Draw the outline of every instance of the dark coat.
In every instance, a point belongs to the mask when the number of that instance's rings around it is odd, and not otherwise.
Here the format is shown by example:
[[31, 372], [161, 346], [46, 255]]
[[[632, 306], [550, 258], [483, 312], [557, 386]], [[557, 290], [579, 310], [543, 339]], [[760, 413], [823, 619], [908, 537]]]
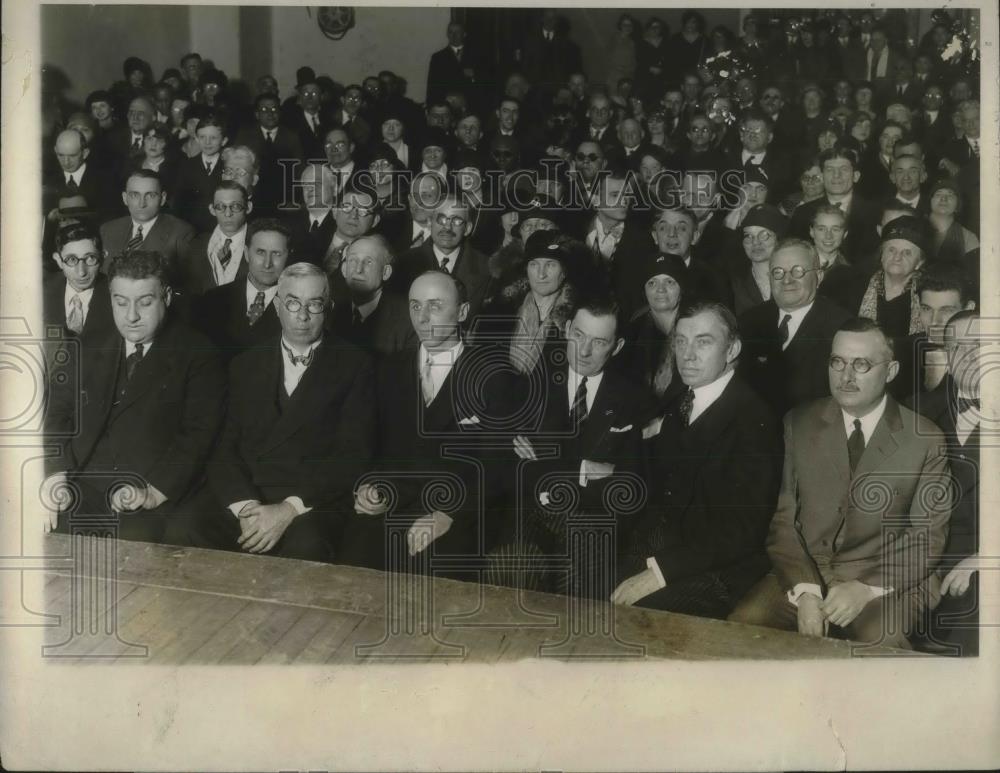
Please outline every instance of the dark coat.
[[376, 308], [358, 326], [352, 325], [353, 307], [350, 302], [335, 304], [330, 323], [337, 335], [376, 357], [386, 355], [417, 346], [418, 341], [409, 316], [407, 300], [400, 295], [385, 289]]
[[280, 324], [274, 304], [269, 305], [256, 323], [251, 326], [247, 318], [248, 306], [246, 291], [248, 279], [245, 272], [241, 272], [232, 283], [212, 289], [192, 301], [190, 312], [192, 324], [214, 343], [223, 360], [227, 362], [247, 349], [259, 347], [280, 331]]

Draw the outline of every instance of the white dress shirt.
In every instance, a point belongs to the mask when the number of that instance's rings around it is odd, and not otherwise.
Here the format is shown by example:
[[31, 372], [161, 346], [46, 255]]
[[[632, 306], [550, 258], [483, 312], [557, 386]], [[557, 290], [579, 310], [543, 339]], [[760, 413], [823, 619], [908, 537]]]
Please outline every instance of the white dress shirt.
[[92, 287], [83, 291], [77, 291], [72, 288], [67, 281], [64, 296], [64, 306], [67, 321], [70, 314], [72, 304], [71, 304], [73, 297], [77, 296], [80, 298], [82, 313], [81, 325], [85, 325], [89, 310], [89, 306], [94, 294], [94, 288]]
[[68, 185], [71, 179], [79, 188], [82, 182], [82, 177], [84, 176], [86, 169], [86, 161], [73, 173], [64, 173], [65, 179], [65, 183]]
[[[125, 346], [125, 354], [126, 358], [131, 355], [136, 351], [137, 344], [132, 342], [127, 339], [123, 339]], [[143, 342], [143, 359], [147, 356], [153, 345], [154, 341]]]
[[140, 225], [142, 228], [143, 238], [144, 242], [145, 240], [153, 229], [158, 218], [158, 216], [144, 223], [140, 223], [132, 219], [132, 228], [130, 234], [130, 238], [136, 236]]
[[273, 129], [267, 129], [261, 126], [262, 135], [265, 141], [269, 138], [273, 141], [276, 141], [277, 127]]
[[216, 154], [213, 156], [206, 156], [203, 152], [200, 156], [201, 164], [203, 168], [207, 165], [211, 165], [211, 172], [208, 173], [214, 172], [215, 166], [219, 162], [220, 158], [220, 154]]
[[851, 205], [853, 198], [853, 188], [852, 191], [842, 195], [832, 196], [827, 193], [827, 199], [828, 203], [839, 207], [847, 216], [850, 212]]
[[[956, 416], [955, 424], [956, 426], [956, 435], [960, 444], [964, 446], [973, 432], [980, 425], [980, 412], [970, 406]], [[960, 398], [972, 399], [973, 396], [959, 389], [958, 394]]]
[[331, 208], [318, 210], [316, 209], [307, 209], [310, 222], [309, 225], [310, 231], [314, 223], [319, 228], [330, 212], [331, 212]]
[[[245, 224], [241, 229], [231, 236], [225, 235], [219, 226], [215, 228], [207, 246], [208, 256], [217, 286], [231, 283], [235, 278], [243, 261], [245, 241], [247, 229]], [[231, 240], [230, 247], [231, 258], [226, 267], [222, 266], [219, 256], [227, 238]]]
[[[245, 313], [248, 312], [256, 297], [259, 290], [248, 278], [246, 282], [246, 309]], [[264, 289], [264, 306], [265, 310], [272, 304], [277, 294], [277, 285]]]
[[418, 350], [418, 374], [422, 371], [429, 356], [430, 359], [430, 375], [432, 386], [430, 401], [434, 400], [458, 359], [464, 350], [464, 344], [460, 339], [452, 348], [431, 353], [421, 344]]
[[742, 164], [746, 165], [748, 161], [758, 166], [763, 163], [765, 156], [765, 152], [752, 153], [744, 149], [741, 153]]
[[[591, 410], [601, 382], [603, 378], [603, 371], [595, 375], [587, 377], [586, 392], [586, 406], [588, 414]], [[567, 370], [567, 386], [568, 404], [571, 410], [574, 403], [577, 390], [583, 377], [568, 367]]]
[[[594, 219], [594, 226], [587, 235], [586, 243], [601, 254], [605, 259], [611, 259], [614, 255], [624, 233], [624, 223], [615, 224], [611, 229], [606, 229], [599, 217]], [[614, 231], [620, 227], [616, 234]]]
[[[856, 417], [842, 410], [842, 416], [846, 437], [849, 438], [854, 431], [854, 419], [860, 419], [863, 438], [866, 448], [869, 443], [879, 422], [884, 414], [887, 403], [887, 399], [884, 395], [877, 407], [863, 417]], [[811, 593], [816, 596], [822, 598], [822, 592], [819, 585], [812, 583], [800, 583], [787, 593], [788, 600], [797, 607], [799, 598], [803, 593]], [[889, 593], [893, 590], [876, 586], [868, 585], [874, 599]]]
[[449, 253], [443, 252], [437, 245], [433, 245], [433, 252], [439, 268], [442, 267], [442, 263], [447, 257], [448, 263], [442, 268], [449, 273], [453, 274], [461, 251], [460, 247]]
[[783, 350], [787, 348], [794, 338], [805, 317], [811, 309], [815, 301], [795, 310], [788, 310], [778, 309], [778, 318], [777, 322], [779, 326], [786, 314], [790, 316], [788, 324], [788, 339], [782, 346]]

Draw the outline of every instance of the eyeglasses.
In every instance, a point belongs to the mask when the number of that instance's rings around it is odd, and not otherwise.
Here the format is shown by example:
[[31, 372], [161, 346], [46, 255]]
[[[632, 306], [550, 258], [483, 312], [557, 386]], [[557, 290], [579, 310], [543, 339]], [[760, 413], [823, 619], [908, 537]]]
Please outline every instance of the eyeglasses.
[[223, 179], [227, 179], [249, 177], [250, 174], [248, 170], [240, 167], [225, 167], [222, 174]]
[[344, 97], [345, 102], [360, 102], [362, 98], [360, 95], [355, 94], [351, 94]]
[[779, 267], [771, 268], [770, 277], [776, 281], [780, 281], [784, 279], [786, 274], [795, 279], [802, 279], [808, 273], [823, 270], [820, 268], [806, 268], [800, 265], [795, 265], [789, 270]]
[[328, 150], [332, 149], [335, 150], [342, 150], [347, 148], [349, 144], [347, 141], [339, 141], [335, 142], [325, 142], [324, 147]]
[[346, 214], [356, 213], [361, 217], [366, 217], [374, 212], [374, 208], [363, 206], [348, 202], [346, 202], [336, 207], [342, 212]]
[[312, 299], [303, 304], [299, 299], [292, 297], [287, 297], [281, 300], [284, 307], [289, 313], [297, 313], [304, 308], [312, 315], [319, 315], [326, 312], [327, 301], [322, 299]]
[[353, 271], [360, 267], [367, 269], [373, 266], [376, 262], [373, 258], [369, 257], [360, 258], [355, 256], [350, 256], [345, 259], [345, 264], [347, 268]]
[[597, 154], [593, 153], [587, 154], [580, 153], [576, 153], [575, 156], [576, 161], [580, 162], [584, 162], [588, 161], [592, 163], [597, 162], [601, 157]]
[[855, 373], [863, 374], [869, 372], [874, 366], [891, 362], [890, 360], [872, 362], [864, 358], [856, 358], [848, 362], [843, 358], [835, 355], [830, 357], [828, 364], [831, 369], [837, 372], [842, 372], [849, 365]]
[[689, 130], [691, 133], [700, 135], [705, 134], [712, 134], [712, 127], [696, 127], [692, 126]]
[[257, 112], [264, 113], [278, 113], [280, 108], [275, 107], [259, 107]]
[[764, 230], [756, 234], [744, 233], [743, 238], [744, 242], [766, 243], [773, 240], [775, 236], [770, 230]]
[[158, 191], [150, 191], [142, 193], [135, 191], [130, 191], [126, 194], [129, 201], [134, 203], [145, 202], [151, 200], [159, 199], [161, 197], [162, 193]]
[[94, 253], [90, 253], [80, 258], [74, 255], [72, 255], [62, 258], [62, 262], [67, 266], [71, 268], [75, 268], [81, 260], [86, 266], [91, 267], [97, 266], [101, 260], [100, 256]]
[[801, 181], [807, 183], [815, 183], [822, 182], [823, 178], [821, 174], [803, 174], [800, 178]]
[[515, 157], [515, 154], [513, 152], [504, 150], [497, 150], [492, 152], [492, 156], [496, 159], [510, 159]]
[[228, 215], [238, 214], [244, 212], [246, 208], [245, 204], [239, 202], [235, 202], [230, 204], [213, 203], [212, 206], [213, 211], [218, 214], [230, 214]]
[[437, 225], [444, 227], [449, 225], [456, 230], [464, 228], [468, 221], [467, 219], [459, 216], [449, 216], [443, 213], [438, 213], [435, 218]]
[[740, 133], [745, 136], [755, 138], [763, 136], [766, 130], [758, 128], [754, 129], [744, 127], [740, 129]]

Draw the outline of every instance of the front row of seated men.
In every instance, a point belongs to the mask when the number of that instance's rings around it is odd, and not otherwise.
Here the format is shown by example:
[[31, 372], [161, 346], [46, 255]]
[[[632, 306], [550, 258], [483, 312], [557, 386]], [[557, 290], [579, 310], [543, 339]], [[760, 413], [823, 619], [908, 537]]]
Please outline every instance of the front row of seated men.
[[[977, 471], [955, 474], [962, 488], [953, 494], [948, 449], [966, 451], [978, 401], [977, 354], [968, 344], [976, 313], [963, 311], [948, 323], [945, 339], [952, 369], [940, 395], [919, 408], [950, 418], [948, 442], [936, 424], [896, 402], [885, 390], [899, 368], [890, 339], [869, 319], [851, 319], [838, 326], [828, 360], [830, 396], [798, 406], [785, 415], [783, 444], [778, 419], [735, 369], [743, 346], [732, 312], [717, 303], [693, 303], [678, 314], [672, 348], [682, 384], [652, 422], [633, 385], [608, 365], [623, 345], [618, 308], [609, 297], [581, 298], [560, 335], [546, 340], [539, 365], [528, 377], [513, 373], [505, 349], [462, 337], [469, 305], [462, 282], [440, 270], [427, 270], [411, 282], [406, 303], [418, 344], [373, 362], [331, 325], [331, 277], [307, 262], [285, 265], [288, 246], [264, 229], [250, 235], [248, 275], [198, 301], [232, 309], [217, 316], [219, 342], [246, 336], [226, 378], [217, 344], [191, 328], [170, 287], [165, 259], [156, 252], [134, 250], [111, 262], [106, 283], [98, 273], [100, 238], [82, 226], [59, 236], [59, 256], [66, 279], [62, 296], [46, 294], [78, 335], [64, 342], [81, 375], [76, 389], [53, 386], [47, 433], [59, 452], [49, 460], [47, 526], [67, 530], [75, 513], [115, 513], [119, 537], [409, 571], [428, 571], [430, 555], [458, 560], [450, 566], [485, 567], [487, 576], [521, 575], [508, 558], [539, 552], [565, 581], [534, 585], [649, 607], [905, 647], [946, 591], [956, 597], [970, 587], [975, 515], [966, 517], [959, 547], [947, 543], [952, 506], [975, 509]], [[567, 568], [559, 562], [578, 515], [605, 517], [617, 533], [617, 555], [590, 554]], [[615, 487], [628, 487], [644, 506], [616, 505]], [[277, 319], [272, 333], [249, 337], [269, 313]]]

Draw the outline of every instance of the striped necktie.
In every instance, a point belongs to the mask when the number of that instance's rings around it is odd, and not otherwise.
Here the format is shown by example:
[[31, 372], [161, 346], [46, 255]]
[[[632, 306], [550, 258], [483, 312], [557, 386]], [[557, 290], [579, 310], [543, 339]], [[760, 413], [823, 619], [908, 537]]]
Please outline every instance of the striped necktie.
[[138, 248], [144, 241], [143, 225], [138, 225], [136, 232], [127, 243], [125, 249], [125, 253], [129, 253]]

